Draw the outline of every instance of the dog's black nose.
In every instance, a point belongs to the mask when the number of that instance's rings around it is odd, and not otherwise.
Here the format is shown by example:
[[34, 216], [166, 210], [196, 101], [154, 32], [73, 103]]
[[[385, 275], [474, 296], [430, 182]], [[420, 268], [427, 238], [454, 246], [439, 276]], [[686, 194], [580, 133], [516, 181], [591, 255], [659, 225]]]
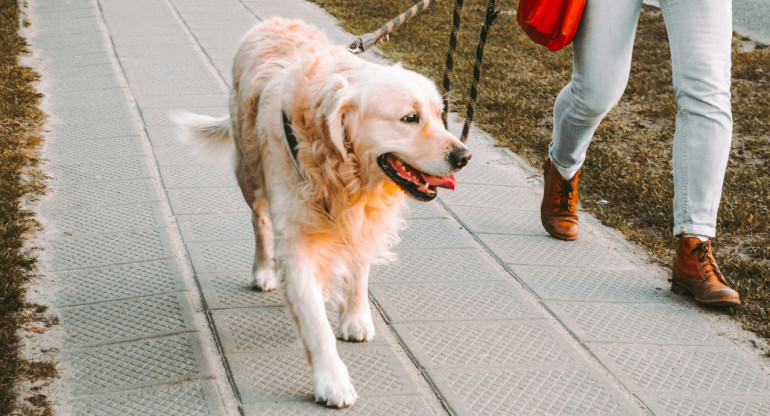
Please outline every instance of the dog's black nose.
[[460, 169], [467, 165], [472, 156], [471, 152], [467, 148], [461, 147], [463, 148], [455, 148], [448, 156], [449, 161], [452, 167], [456, 170]]

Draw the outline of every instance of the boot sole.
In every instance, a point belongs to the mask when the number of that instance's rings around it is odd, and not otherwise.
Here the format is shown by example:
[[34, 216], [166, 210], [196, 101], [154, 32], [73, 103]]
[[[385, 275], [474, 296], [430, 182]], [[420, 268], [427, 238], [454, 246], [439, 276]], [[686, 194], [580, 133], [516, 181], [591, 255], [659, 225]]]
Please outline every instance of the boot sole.
[[573, 235], [562, 235], [555, 233], [550, 229], [546, 225], [541, 216], [541, 224], [546, 232], [553, 237], [560, 240], [567, 241], [572, 241], [577, 240], [578, 236], [577, 234]]
[[707, 306], [716, 307], [727, 307], [738, 306], [741, 304], [740, 301], [727, 300], [723, 300], [709, 301], [697, 298], [683, 285], [673, 280], [671, 290], [675, 293], [680, 295], [692, 297], [695, 301], [699, 303]]

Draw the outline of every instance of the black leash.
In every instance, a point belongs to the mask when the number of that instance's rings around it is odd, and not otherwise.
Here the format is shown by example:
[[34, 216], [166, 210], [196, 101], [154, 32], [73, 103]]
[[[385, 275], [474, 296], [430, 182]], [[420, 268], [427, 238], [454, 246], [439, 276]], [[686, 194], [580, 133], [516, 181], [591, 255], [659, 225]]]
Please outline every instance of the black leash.
[[291, 163], [300, 177], [304, 176], [300, 170], [298, 162], [298, 141], [293, 131], [290, 121], [283, 110], [281, 112], [283, 123], [283, 127], [285, 135], [285, 139], [284, 143], [287, 149], [290, 156]]
[[489, 29], [498, 15], [500, 10], [495, 10], [495, 0], [488, 0], [484, 24], [482, 26], [476, 51], [476, 59], [474, 64], [473, 77], [466, 114], [466, 119], [460, 139], [464, 143], [467, 139], [470, 127], [474, 116], [476, 103], [478, 92], [478, 87], [481, 74], [481, 69], [484, 51]]
[[458, 41], [458, 34], [460, 27], [460, 20], [463, 4], [463, 0], [455, 0], [455, 6], [453, 16], [453, 24], [450, 33], [449, 48], [447, 54], [443, 82], [443, 92], [442, 90], [443, 105], [442, 120], [446, 129], [448, 127], [448, 122], [447, 118], [450, 110], [449, 94], [451, 89], [451, 82], [454, 63], [454, 59]]

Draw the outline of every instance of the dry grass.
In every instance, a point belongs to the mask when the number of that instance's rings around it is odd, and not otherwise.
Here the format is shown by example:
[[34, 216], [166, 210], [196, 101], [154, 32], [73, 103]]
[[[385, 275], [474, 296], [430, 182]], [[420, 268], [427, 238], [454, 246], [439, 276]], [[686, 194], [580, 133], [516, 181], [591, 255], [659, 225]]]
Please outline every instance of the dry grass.
[[24, 361], [18, 358], [18, 330], [40, 313], [40, 308], [24, 303], [25, 285], [32, 275], [36, 254], [26, 246], [25, 241], [37, 227], [32, 213], [23, 209], [23, 203], [44, 193], [43, 175], [35, 168], [38, 158], [37, 154], [40, 138], [37, 134], [45, 115], [36, 107], [41, 96], [31, 85], [39, 78], [31, 69], [18, 65], [18, 57], [26, 53], [26, 42], [18, 35], [19, 25], [19, 9], [15, 0], [0, 0], [0, 414], [19, 412], [26, 414], [46, 414], [48, 406], [43, 397], [35, 397], [20, 409], [15, 409], [15, 397], [13, 388], [16, 382], [22, 379], [29, 381], [45, 379], [55, 375], [56, 371], [52, 363]]
[[[670, 56], [665, 28], [659, 10], [645, 7], [639, 24], [629, 85], [619, 106], [610, 113], [597, 131], [581, 176], [582, 207], [645, 248], [653, 260], [668, 267], [673, 257], [674, 239], [671, 234], [673, 219], [672, 201], [671, 154], [676, 108], [671, 81]], [[733, 109], [735, 128], [731, 158], [726, 175], [715, 247], [718, 262], [731, 285], [740, 292], [745, 305], [728, 311], [748, 329], [770, 339], [770, 184], [770, 47], [744, 51], [742, 39], [735, 39], [733, 59]], [[571, 47], [554, 53], [530, 41], [516, 25], [515, 2], [499, 2], [502, 11], [491, 31], [486, 52], [476, 116], [477, 123], [494, 136], [500, 145], [508, 147], [537, 167], [546, 156], [551, 134], [553, 101], [571, 75]], [[448, 41], [453, 1], [442, 2], [399, 29], [388, 43], [379, 46], [391, 58], [432, 78], [440, 85]], [[343, 0], [313, 0], [338, 18], [346, 30], [358, 34], [370, 32], [412, 5], [412, 0], [359, 1]], [[465, 2], [452, 97], [455, 109], [462, 113], [468, 93], [473, 53], [482, 21], [485, 1]]]

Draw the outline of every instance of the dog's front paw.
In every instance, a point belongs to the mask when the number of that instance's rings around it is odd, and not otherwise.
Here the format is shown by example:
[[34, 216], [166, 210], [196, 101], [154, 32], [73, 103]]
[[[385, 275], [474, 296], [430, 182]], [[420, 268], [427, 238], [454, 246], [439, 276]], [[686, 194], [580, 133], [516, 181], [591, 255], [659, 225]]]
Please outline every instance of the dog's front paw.
[[325, 403], [326, 407], [341, 408], [348, 407], [354, 404], [358, 396], [350, 380], [347, 369], [341, 361], [323, 370], [314, 370], [313, 379], [315, 399], [316, 403]]
[[342, 340], [348, 341], [365, 342], [372, 340], [375, 335], [375, 329], [371, 314], [368, 310], [366, 313], [352, 314], [345, 316], [341, 316], [339, 326], [337, 332], [337, 337]]
[[251, 287], [255, 290], [263, 292], [269, 292], [277, 289], [277, 280], [274, 273], [272, 269], [260, 269], [252, 273], [251, 277], [250, 282]]

